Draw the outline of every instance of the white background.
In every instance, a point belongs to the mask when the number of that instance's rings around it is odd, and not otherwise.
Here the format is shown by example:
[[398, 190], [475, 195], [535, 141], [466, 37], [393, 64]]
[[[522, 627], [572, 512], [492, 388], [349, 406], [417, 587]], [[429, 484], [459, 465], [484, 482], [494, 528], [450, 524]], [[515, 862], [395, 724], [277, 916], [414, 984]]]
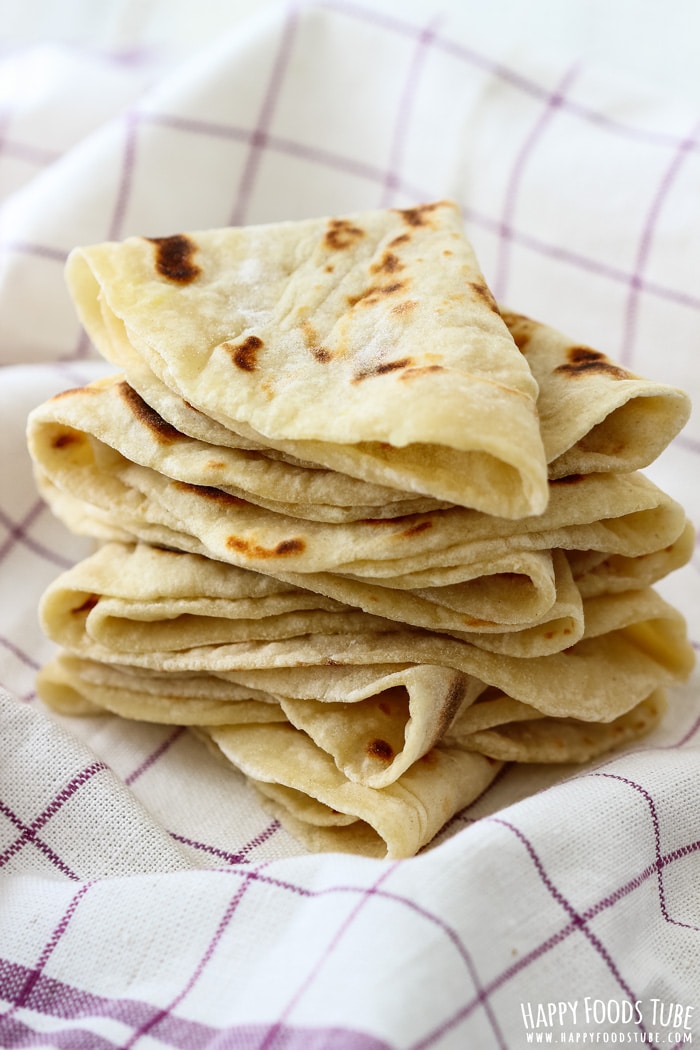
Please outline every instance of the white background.
[[[373, 7], [402, 16], [416, 14], [427, 19], [440, 14], [470, 23], [476, 38], [492, 38], [503, 31], [515, 48], [525, 44], [541, 52], [561, 51], [645, 82], [653, 91], [681, 99], [691, 108], [700, 109], [700, 4], [695, 0], [560, 0], [382, 0]], [[120, 39], [132, 45], [135, 38], [176, 61], [187, 56], [259, 11], [279, 6], [276, 0], [71, 0], [0, 0], [0, 18], [6, 47], [43, 39], [118, 47]]]

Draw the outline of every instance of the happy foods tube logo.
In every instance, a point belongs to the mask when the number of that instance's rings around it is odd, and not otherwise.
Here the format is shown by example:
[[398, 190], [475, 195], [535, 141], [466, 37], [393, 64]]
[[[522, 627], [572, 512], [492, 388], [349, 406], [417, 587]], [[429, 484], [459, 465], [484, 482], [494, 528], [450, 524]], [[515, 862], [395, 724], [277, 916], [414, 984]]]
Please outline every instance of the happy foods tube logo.
[[693, 1041], [696, 1006], [652, 997], [646, 1000], [612, 999], [601, 999], [588, 996], [581, 999], [553, 1001], [524, 1001], [519, 1004], [525, 1039], [523, 1045], [583, 1046], [604, 1045], [636, 1045], [674, 1047], [693, 1046]]

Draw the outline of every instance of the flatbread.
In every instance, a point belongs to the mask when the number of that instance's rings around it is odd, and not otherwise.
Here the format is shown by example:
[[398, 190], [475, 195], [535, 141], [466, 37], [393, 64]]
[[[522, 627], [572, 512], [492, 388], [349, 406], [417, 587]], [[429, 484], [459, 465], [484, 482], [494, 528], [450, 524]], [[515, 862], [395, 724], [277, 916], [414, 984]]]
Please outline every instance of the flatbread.
[[117, 451], [128, 461], [144, 466], [183, 483], [212, 487], [275, 512], [304, 519], [331, 522], [343, 522], [372, 518], [397, 517], [448, 506], [445, 502], [362, 481], [318, 466], [304, 466], [273, 457], [258, 449], [244, 449], [204, 442], [181, 433], [163, 419], [130, 387], [120, 373], [59, 394], [46, 407], [45, 416]]
[[[154, 545], [173, 547], [265, 573], [370, 612], [433, 629], [475, 632], [490, 646], [526, 655], [565, 643], [580, 635], [580, 614], [569, 568], [551, 552], [558, 550], [596, 551], [623, 559], [628, 578], [635, 579], [634, 558], [645, 558], [639, 579], [645, 585], [687, 556], [687, 545], [673, 548], [688, 525], [683, 509], [641, 474], [576, 476], [553, 483], [546, 513], [515, 522], [456, 507], [392, 519], [372, 519], [343, 523], [308, 521], [275, 513], [214, 488], [174, 481], [154, 470], [130, 462], [108, 445], [54, 419], [54, 407], [49, 403], [31, 414], [28, 436], [40, 490], [58, 516], [75, 531], [102, 539], [139, 539]], [[527, 639], [488, 641], [492, 637], [545, 623], [551, 625]]]
[[411, 857], [428, 844], [453, 815], [474, 801], [488, 787], [502, 767], [496, 760], [458, 748], [438, 745], [393, 783], [380, 790], [349, 782], [331, 759], [304, 734], [286, 724], [213, 727], [201, 731], [226, 760], [237, 766], [262, 795], [270, 809], [293, 834], [313, 850], [336, 850], [392, 859]]
[[649, 733], [658, 723], [668, 706], [666, 692], [657, 688], [632, 708], [609, 722], [594, 723], [574, 718], [545, 718], [534, 708], [491, 690], [482, 693], [483, 699], [463, 710], [447, 732], [443, 741], [488, 755], [501, 761], [524, 763], [582, 763], [598, 757], [608, 751], [628, 744]]
[[578, 343], [549, 326], [518, 313], [502, 309], [502, 316], [528, 363], [539, 386], [538, 405], [541, 432], [550, 478], [601, 471], [631, 471], [646, 467], [655, 460], [681, 430], [690, 416], [691, 405], [689, 396], [680, 389], [635, 375], [595, 349]]
[[417, 628], [380, 627], [368, 617], [367, 629], [342, 633], [314, 633], [270, 641], [249, 641], [156, 651], [121, 651], [94, 641], [86, 631], [87, 610], [77, 608], [73, 617], [46, 615], [47, 605], [42, 606], [42, 627], [49, 638], [74, 655], [103, 664], [123, 665], [159, 673], [206, 673], [276, 697], [341, 701], [349, 694], [357, 695], [379, 676], [404, 671], [407, 666], [426, 665], [451, 669], [491, 686], [551, 717], [574, 717], [584, 721], [611, 721], [645, 699], [654, 690], [684, 680], [696, 662], [682, 615], [650, 588], [591, 598], [584, 603], [585, 636], [567, 649], [545, 656], [526, 659], [495, 653], [438, 633]]
[[452, 669], [429, 665], [407, 666], [396, 670], [373, 667], [341, 683], [329, 681], [327, 690], [320, 676], [311, 697], [289, 695], [295, 684], [283, 693], [273, 693], [209, 675], [163, 673], [83, 659], [63, 651], [42, 667], [37, 680], [38, 695], [52, 708], [66, 714], [88, 715], [106, 712], [141, 721], [188, 726], [209, 726], [289, 721], [331, 756], [348, 780], [380, 789], [392, 783], [442, 739], [462, 705], [470, 705], [485, 685]]
[[[31, 412], [28, 427], [28, 445], [40, 476], [50, 479], [54, 486], [101, 510], [103, 519], [127, 530], [141, 520], [196, 535], [215, 558], [278, 576], [278, 570], [305, 573], [331, 572], [377, 579], [392, 587], [437, 586], [472, 578], [472, 566], [498, 565], [499, 557], [510, 557], [515, 550], [589, 549], [630, 556], [646, 554], [678, 539], [688, 521], [681, 506], [641, 474], [570, 476], [551, 484], [547, 511], [515, 522], [455, 506], [419, 514], [337, 523], [310, 521], [272, 512], [213, 486], [182, 482], [128, 460], [117, 450], [84, 431], [60, 422], [61, 397]], [[658, 532], [663, 533], [663, 544], [651, 540]]]
[[134, 351], [164, 385], [214, 421], [254, 441], [353, 477], [512, 518], [541, 513], [547, 501], [546, 467], [536, 411], [537, 385], [503, 322], [466, 237], [457, 205], [441, 201], [403, 210], [392, 209], [299, 222], [195, 232], [162, 238], [133, 238], [73, 250], [66, 267], [69, 288], [86, 329], [103, 356], [125, 370]]
[[61, 635], [69, 644], [85, 632], [92, 641], [108, 649], [125, 652], [143, 652], [287, 637], [320, 630], [327, 634], [348, 633], [373, 626], [388, 633], [403, 625], [391, 616], [397, 602], [402, 613], [425, 626], [497, 651], [509, 651], [516, 655], [542, 655], [574, 643], [583, 634], [583, 606], [562, 551], [555, 551], [551, 559], [556, 568], [552, 582], [557, 592], [554, 604], [537, 626], [499, 635], [465, 630], [458, 586], [416, 593], [376, 588], [371, 594], [372, 604], [383, 616], [367, 612], [264, 575], [196, 555], [139, 544], [106, 543], [91, 556], [57, 577], [42, 596], [41, 615], [48, 633]]

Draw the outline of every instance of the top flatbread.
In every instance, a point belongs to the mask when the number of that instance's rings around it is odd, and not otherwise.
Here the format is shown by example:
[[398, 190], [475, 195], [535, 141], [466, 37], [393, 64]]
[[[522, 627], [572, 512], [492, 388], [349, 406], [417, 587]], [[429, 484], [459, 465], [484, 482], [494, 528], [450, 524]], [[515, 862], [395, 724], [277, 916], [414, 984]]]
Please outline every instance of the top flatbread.
[[649, 466], [687, 423], [691, 408], [690, 397], [680, 389], [636, 375], [593, 348], [576, 342], [549, 326], [517, 313], [503, 309], [502, 316], [528, 363], [539, 386], [538, 407], [542, 435], [550, 478], [604, 471], [629, 472]]
[[67, 263], [67, 279], [81, 320], [103, 356], [123, 368], [135, 353], [167, 387], [218, 423], [277, 450], [368, 481], [424, 494], [512, 519], [543, 512], [547, 502], [546, 466], [536, 407], [537, 384], [503, 321], [482, 276], [455, 204], [442, 201], [408, 209], [373, 211], [350, 216], [198, 232], [162, 238], [135, 238], [73, 250]]

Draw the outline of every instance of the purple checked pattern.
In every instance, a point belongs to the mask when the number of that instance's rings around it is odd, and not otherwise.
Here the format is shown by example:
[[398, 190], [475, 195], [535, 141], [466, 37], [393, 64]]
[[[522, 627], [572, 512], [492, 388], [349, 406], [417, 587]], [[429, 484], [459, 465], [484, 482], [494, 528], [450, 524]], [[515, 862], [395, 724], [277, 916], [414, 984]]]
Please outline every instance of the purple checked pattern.
[[[570, 871], [560, 866], [556, 842], [547, 827], [517, 807], [480, 819], [478, 804], [453, 818], [442, 846], [414, 861], [341, 868], [288, 856], [279, 824], [260, 813], [255, 831], [228, 834], [236, 808], [202, 786], [204, 805], [222, 804], [222, 826], [214, 840], [189, 812], [152, 831], [173, 847], [179, 844], [193, 871], [162, 874], [144, 864], [143, 878], [162, 879], [161, 909], [147, 916], [135, 906], [119, 915], [127, 935], [146, 922], [155, 959], [175, 956], [169, 985], [156, 993], [142, 974], [120, 971], [110, 992], [70, 966], [91, 923], [98, 923], [119, 967], [119, 941], [102, 879], [94, 877], [88, 847], [81, 858], [59, 845], [67, 807], [101, 819], [113, 839], [115, 859], [129, 842], [107, 771], [115, 731], [106, 728], [73, 776], [40, 801], [9, 804], [0, 792], [0, 816], [9, 835], [0, 854], [0, 877], [37, 851], [55, 886], [71, 885], [59, 899], [47, 895], [35, 908], [41, 946], [30, 955], [0, 941], [0, 1045], [95, 1050], [161, 1047], [256, 1050], [422, 1050], [481, 1045], [507, 1050], [523, 1045], [502, 1005], [545, 996], [541, 982], [553, 958], [578, 970], [580, 956], [593, 959], [603, 985], [580, 987], [580, 993], [635, 998], [639, 985], [610, 932], [628, 922], [641, 893], [652, 910], [644, 917], [664, 945], [673, 933], [689, 955], [698, 951], [697, 910], [679, 911], [666, 874], [700, 862], [699, 836], [672, 834], [674, 798], [615, 759], [570, 781], [583, 799], [594, 783], [608, 785], [625, 813], [644, 807], [650, 833], [626, 845], [632, 858], [623, 877], [605, 854], [605, 888], [583, 905]], [[538, 77], [453, 36], [445, 18], [419, 23], [365, 5], [331, 2], [290, 6], [268, 38], [269, 74], [257, 84], [250, 122], [183, 110], [164, 93], [158, 106], [133, 100], [114, 121], [115, 192], [100, 210], [103, 239], [125, 236], [149, 178], [146, 147], [153, 132], [165, 135], [173, 153], [231, 142], [243, 156], [224, 176], [227, 188], [219, 223], [246, 222], [258, 207], [262, 169], [299, 163], [317, 180], [363, 184], [369, 207], [430, 198], [445, 191], [412, 171], [410, 157], [423, 92], [430, 91], [430, 65], [448, 61], [465, 76], [459, 90], [479, 92], [487, 82], [528, 107], [520, 138], [507, 155], [499, 200], [488, 203], [457, 184], [454, 189], [469, 228], [494, 241], [491, 283], [499, 296], [507, 295], [520, 267], [553, 267], [574, 281], [599, 280], [619, 309], [621, 352], [628, 367], [637, 365], [643, 346], [644, 307], [662, 308], [698, 324], [700, 297], [695, 286], [649, 276], [665, 234], [664, 219], [684, 176], [699, 160], [698, 124], [688, 121], [685, 135], [604, 111], [588, 101], [579, 68], [562, 68], [556, 78]], [[585, 244], [539, 233], [526, 208], [529, 179], [564, 120], [629, 148], [655, 151], [659, 173], [637, 218], [638, 239], [628, 259], [600, 257]], [[309, 17], [322, 18], [341, 33], [364, 27], [400, 46], [405, 60], [395, 71], [398, 103], [384, 129], [385, 157], [327, 143], [321, 130], [305, 137], [278, 116]], [[399, 972], [375, 944], [377, 917], [389, 924], [397, 954], [420, 966], [422, 942], [405, 945], [403, 929], [416, 929], [447, 984], [457, 974], [458, 991], [427, 1015], [421, 1033], [377, 1031], [363, 1013], [364, 1000]], [[42, 503], [25, 498], [18, 513], [13, 496], [0, 486], [0, 573], [15, 595], [17, 567], [30, 561], [58, 572], [69, 564], [58, 527], [50, 543]], [[236, 998], [236, 985], [255, 962], [256, 935], [276, 923], [282, 938], [298, 922], [294, 953], [279, 993], [249, 1018]], [[152, 798], [163, 811], [159, 774], [185, 778], [183, 729], [164, 727], [156, 742], [121, 765], [123, 784], [134, 789], [147, 811]], [[498, 949], [497, 932], [482, 927], [482, 910], [490, 893], [506, 913], [520, 885], [542, 890], [548, 924], [529, 925], [518, 957]], [[0, 223], [0, 260], [18, 269], [44, 264], [59, 280], [73, 234], [48, 236], [39, 224], [7, 233]], [[0, 630], [0, 680], [17, 694], [28, 694], [22, 672], [32, 676], [40, 664], [21, 630]], [[366, 986], [350, 1023], [340, 1001], [335, 1016], [319, 1001], [324, 975], [339, 969]], [[93, 352], [83, 332], [56, 344], [55, 366], [69, 387], [83, 383], [82, 364]], [[0, 160], [11, 153], [41, 167], [53, 164], [55, 155], [21, 135], [10, 119], [0, 130]], [[194, 899], [187, 881], [194, 871], [201, 880], [198, 899], [211, 900], [203, 942], [189, 952], [183, 919]], [[513, 869], [502, 885], [485, 886], [474, 858], [486, 833]], [[687, 759], [700, 724], [698, 711], [688, 713], [672, 743], [652, 751], [659, 759]], [[207, 1017], [205, 994], [210, 976], [231, 972], [229, 1020]], [[678, 449], [696, 463], [700, 441], [689, 434], [678, 439]], [[595, 827], [577, 812], [588, 849], [597, 849]], [[316, 1006], [324, 1020], [314, 1029], [305, 1020]], [[303, 934], [326, 922], [318, 943]], [[409, 999], [425, 990], [414, 983], [401, 990]], [[358, 960], [351, 946], [366, 944], [366, 956]], [[239, 946], [253, 944], [243, 964]], [[12, 437], [21, 446], [23, 420]], [[651, 753], [641, 746], [628, 759]], [[328, 902], [337, 904], [329, 924]], [[38, 594], [18, 598], [36, 604]]]

